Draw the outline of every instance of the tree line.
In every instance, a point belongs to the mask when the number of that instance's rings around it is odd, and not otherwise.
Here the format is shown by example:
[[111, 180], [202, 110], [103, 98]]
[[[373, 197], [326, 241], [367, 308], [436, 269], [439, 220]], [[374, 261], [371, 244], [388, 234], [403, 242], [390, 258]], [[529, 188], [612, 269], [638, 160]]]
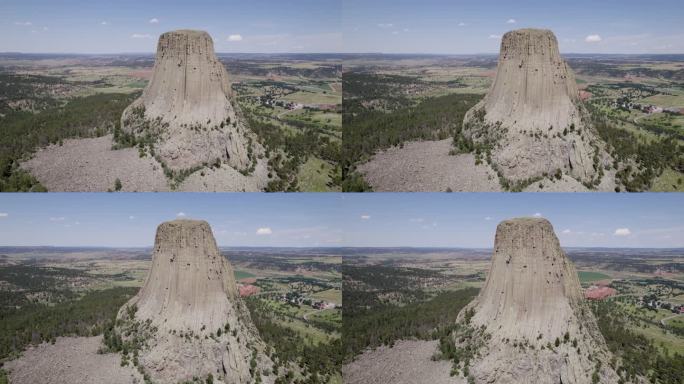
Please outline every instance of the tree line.
[[15, 356], [31, 344], [35, 345], [44, 342], [55, 342], [57, 337], [64, 336], [93, 336], [101, 334], [104, 330], [113, 324], [119, 308], [137, 292], [137, 288], [127, 287], [118, 287], [110, 289], [86, 292], [81, 298], [52, 304], [42, 303], [26, 303], [19, 307], [10, 307], [3, 305], [0, 311], [0, 361]]
[[400, 108], [391, 112], [372, 110], [365, 110], [354, 115], [345, 112], [343, 116], [343, 145], [341, 157], [341, 163], [344, 181], [342, 190], [352, 192], [367, 189], [360, 178], [354, 175], [355, 169], [355, 164], [369, 158], [378, 150], [400, 145], [407, 141], [414, 140], [442, 140], [452, 137], [461, 127], [465, 113], [481, 99], [482, 95], [462, 94], [452, 94], [444, 96], [428, 98], [414, 106]]
[[90, 96], [75, 98], [63, 105], [51, 107], [36, 113], [24, 111], [11, 111], [0, 118], [3, 133], [0, 137], [0, 191], [45, 191], [35, 179], [19, 168], [19, 162], [36, 149], [51, 144], [60, 144], [64, 139], [78, 137], [97, 137], [113, 132], [119, 125], [122, 112], [139, 94], [98, 94]]
[[[631, 330], [625, 318], [612, 301], [593, 301], [592, 310], [597, 319], [600, 330], [610, 350], [616, 358], [611, 361], [611, 365], [620, 376], [620, 383], [636, 382], [639, 377], [647, 378], [652, 384], [679, 384], [684, 382], [684, 356], [678, 353], [670, 354], [656, 346], [653, 341]], [[618, 365], [617, 357], [621, 358]]]
[[[394, 290], [393, 284], [380, 282], [379, 287], [385, 287], [389, 289], [381, 289], [353, 284], [349, 276], [345, 276], [345, 284], [343, 290], [343, 300], [344, 304], [342, 344], [345, 360], [349, 361], [366, 348], [373, 348], [383, 345], [393, 345], [396, 340], [412, 338], [431, 340], [439, 337], [439, 330], [451, 327], [455, 322], [458, 314], [476, 295], [479, 290], [475, 288], [441, 291], [433, 295], [417, 289], [411, 290], [422, 294], [403, 295], [408, 292]], [[401, 305], [381, 299], [380, 296], [391, 296], [402, 302]], [[358, 271], [365, 267], [358, 267]]]

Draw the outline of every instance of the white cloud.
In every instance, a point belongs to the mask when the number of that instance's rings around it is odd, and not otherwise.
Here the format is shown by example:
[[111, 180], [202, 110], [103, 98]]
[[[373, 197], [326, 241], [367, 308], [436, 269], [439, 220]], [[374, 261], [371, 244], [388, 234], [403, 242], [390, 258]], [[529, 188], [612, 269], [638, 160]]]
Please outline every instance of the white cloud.
[[134, 220], [135, 218], [135, 216], [131, 215], [130, 217], [129, 215], [129, 220]]
[[365, 215], [361, 215], [360, 218], [363, 220], [368, 220], [372, 217], [370, 215], [364, 214]]
[[55, 222], [60, 221], [64, 221], [65, 219], [65, 217], [50, 217], [49, 220]]
[[227, 41], [233, 42], [242, 41], [243, 39], [242, 35], [238, 34], [231, 34], [227, 39]]
[[159, 23], [159, 19], [155, 18], [153, 18], [149, 20], [149, 23], [152, 24], [157, 24]]
[[408, 221], [412, 222], [421, 223], [425, 221], [425, 219], [423, 218], [413, 218]]
[[541, 213], [538, 212], [533, 215], [533, 216], [539, 218], [543, 216]]
[[183, 212], [178, 212], [176, 216], [179, 217], [184, 217], [187, 215]]
[[399, 33], [399, 31], [393, 31], [392, 34], [394, 35], [398, 35]]
[[564, 234], [570, 234], [571, 232], [571, 230], [570, 229], [566, 229], [561, 232]]
[[16, 22], [13, 24], [20, 26], [31, 26], [33, 25], [32, 22], [28, 21], [23, 21], [25, 22]]
[[104, 25], [109, 25], [109, 22], [105, 21], [103, 21], [99, 24]]
[[492, 39], [501, 39], [501, 35], [492, 34], [487, 38]]
[[458, 25], [459, 27], [463, 27], [467, 25], [467, 24], [463, 22], [459, 22]]
[[409, 29], [408, 28], [404, 28], [403, 31], [404, 32], [409, 32]]
[[594, 43], [601, 42], [602, 40], [601, 36], [597, 34], [592, 34], [594, 35], [589, 35], [585, 38], [585, 42], [590, 43]]
[[261, 227], [263, 228], [258, 228], [256, 232], [257, 235], [270, 235], [273, 233], [271, 228], [267, 227]]
[[8, 217], [9, 215], [8, 213], [2, 212], [0, 213], [0, 217]]
[[661, 53], [664, 51], [672, 53], [684, 50], [684, 33], [680, 33], [665, 35], [658, 35], [650, 33], [641, 33], [643, 34], [621, 35], [615, 35], [606, 37], [602, 37], [601, 43], [595, 46], [608, 47], [614, 50], [620, 50], [625, 52], [644, 53], [648, 52]]
[[488, 216], [483, 219], [487, 221], [488, 221], [492, 220], [492, 218]]
[[[342, 49], [342, 33], [322, 33], [320, 34], [304, 34], [300, 35], [292, 34], [277, 34], [255, 35], [243, 36], [243, 42], [248, 43], [253, 49], [266, 50], [274, 52], [291, 52], [295, 51], [328, 52]], [[238, 44], [233, 44], [233, 47], [238, 47]]]
[[131, 38], [142, 39], [150, 39], [153, 37], [149, 34], [145, 34], [133, 33], [135, 34], [131, 35]]
[[391, 23], [380, 23], [376, 25], [379, 27], [382, 28], [391, 28], [395, 25]]
[[631, 235], [631, 232], [629, 228], [619, 228], [615, 230], [614, 235], [617, 236], [627, 236]]
[[512, 18], [508, 20], [505, 22], [508, 24], [514, 24], [518, 22], [514, 19]]

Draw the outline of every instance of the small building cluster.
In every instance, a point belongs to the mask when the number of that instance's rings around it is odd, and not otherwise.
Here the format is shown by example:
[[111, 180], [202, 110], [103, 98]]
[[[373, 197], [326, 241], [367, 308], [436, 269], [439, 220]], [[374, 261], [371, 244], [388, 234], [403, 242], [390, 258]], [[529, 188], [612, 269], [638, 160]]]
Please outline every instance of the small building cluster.
[[673, 313], [684, 313], [684, 305], [677, 305], [660, 299], [652, 294], [641, 297], [637, 303], [637, 305], [648, 309], [655, 310], [660, 309], [669, 310]]
[[289, 292], [282, 295], [279, 301], [295, 306], [299, 306], [304, 305], [309, 306], [315, 309], [321, 310], [328, 309], [334, 309], [338, 307], [336, 303], [328, 302], [324, 300], [319, 300], [310, 298], [303, 296], [297, 292]]
[[295, 110], [302, 109], [306, 106], [303, 104], [280, 99], [276, 99], [269, 95], [264, 95], [257, 98], [260, 105], [266, 107], [270, 108], [281, 107], [290, 110]]
[[645, 104], [633, 102], [628, 98], [624, 97], [616, 100], [612, 105], [614, 108], [618, 108], [626, 111], [631, 110], [638, 110], [644, 113], [649, 114], [659, 113], [678, 114], [684, 114], [684, 108], [672, 107], [660, 107], [655, 105], [649, 104]]

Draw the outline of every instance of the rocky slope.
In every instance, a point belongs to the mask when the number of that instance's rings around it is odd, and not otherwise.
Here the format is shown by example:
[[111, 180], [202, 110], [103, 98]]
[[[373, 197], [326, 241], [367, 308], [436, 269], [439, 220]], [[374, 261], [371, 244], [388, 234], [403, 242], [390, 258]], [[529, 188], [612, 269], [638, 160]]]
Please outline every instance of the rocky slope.
[[111, 134], [102, 137], [94, 138], [66, 139], [61, 145], [56, 144], [37, 150], [31, 159], [21, 164], [22, 168], [28, 171], [42, 183], [50, 192], [103, 192], [115, 189], [115, 180], [119, 179], [123, 185], [121, 191], [130, 192], [165, 192], [174, 191], [201, 192], [260, 192], [267, 186], [269, 169], [265, 161], [259, 159], [253, 174], [245, 175], [230, 167], [224, 166], [219, 168], [211, 167], [193, 173], [181, 181], [167, 178], [162, 165], [158, 160], [149, 156], [140, 157], [138, 148], [112, 149], [115, 143]]
[[124, 133], [135, 136], [136, 140], [151, 144], [155, 155], [171, 171], [191, 170], [209, 164], [223, 163], [240, 171], [251, 171], [256, 164], [256, 159], [263, 151], [253, 134], [245, 125], [236, 106], [231, 103], [230, 85], [227, 72], [215, 55], [212, 38], [205, 31], [180, 30], [164, 33], [159, 37], [153, 75], [142, 96], [127, 108], [122, 115], [121, 126]]
[[218, 383], [252, 383], [259, 377], [262, 383], [272, 382], [272, 361], [264, 354], [265, 346], [251, 320], [248, 309], [239, 297], [232, 267], [226, 258], [220, 254], [208, 223], [204, 221], [177, 220], [163, 223], [158, 227], [153, 252], [151, 269], [140, 292], [118, 312], [116, 332], [131, 345], [138, 367], [156, 383], [175, 383], [198, 378], [203, 379], [211, 375]]
[[110, 353], [103, 354], [98, 352], [102, 346], [102, 336], [92, 337], [58, 337], [55, 343], [44, 343], [31, 347], [22, 353], [17, 359], [4, 363], [3, 368], [9, 375], [9, 383], [16, 384], [34, 384], [39, 383], [62, 384], [135, 384], [144, 382], [142, 375], [130, 366], [120, 366], [121, 359], [118, 354]]
[[591, 311], [584, 301], [576, 271], [562, 249], [551, 225], [547, 220], [539, 218], [520, 218], [501, 222], [497, 227], [493, 258], [486, 282], [478, 297], [459, 313], [459, 323], [463, 325], [451, 335], [461, 358], [459, 366], [462, 373], [473, 378], [478, 383], [593, 383], [618, 383], [618, 377], [609, 364], [611, 357]]
[[588, 121], [586, 113], [580, 101], [574, 75], [560, 55], [556, 38], [550, 30], [522, 29], [506, 33], [502, 39], [496, 78], [486, 97], [465, 115], [462, 133], [464, 138], [489, 149], [489, 162], [510, 183], [523, 183], [559, 173], [568, 175], [587, 185], [599, 183], [603, 167], [609, 160], [602, 143]]

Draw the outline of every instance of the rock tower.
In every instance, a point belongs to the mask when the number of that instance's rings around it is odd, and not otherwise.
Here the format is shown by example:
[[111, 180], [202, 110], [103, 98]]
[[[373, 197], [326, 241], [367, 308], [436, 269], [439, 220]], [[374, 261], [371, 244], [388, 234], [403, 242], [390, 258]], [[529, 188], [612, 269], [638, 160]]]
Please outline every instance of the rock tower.
[[469, 362], [469, 373], [477, 383], [540, 383], [589, 384], [597, 376], [601, 383], [617, 383], [618, 377], [609, 364], [611, 356], [590, 309], [584, 301], [576, 271], [562, 249], [549, 221], [541, 218], [519, 218], [501, 222], [497, 228], [492, 263], [484, 286], [477, 298], [459, 313], [459, 323], [468, 325], [453, 335], [456, 344], [476, 351]]
[[[155, 383], [175, 383], [207, 378], [210, 373], [218, 383], [251, 383], [264, 372], [270, 371], [273, 362], [264, 354], [264, 346], [252, 321], [248, 310], [239, 297], [232, 267], [226, 258], [220, 254], [208, 223], [204, 221], [186, 220], [176, 220], [159, 224], [156, 235], [151, 268], [142, 288], [118, 313], [116, 331], [124, 340], [135, 346], [131, 352], [137, 356], [137, 363]], [[257, 363], [256, 367], [249, 366], [253, 358]], [[269, 382], [268, 377], [264, 376], [262, 382]]]
[[225, 68], [215, 55], [213, 41], [205, 31], [178, 30], [161, 34], [158, 43], [153, 75], [141, 97], [132, 103], [123, 113], [121, 123], [123, 132], [152, 144], [157, 158], [171, 170], [185, 170], [221, 162], [239, 170], [249, 170], [256, 161], [256, 155], [262, 151], [251, 131], [246, 128], [231, 101], [230, 83]]
[[463, 125], [463, 135], [475, 143], [489, 147], [490, 163], [506, 180], [519, 182], [554, 175], [559, 171], [587, 184], [598, 178], [605, 153], [591, 125], [587, 123], [587, 114], [581, 103], [574, 75], [560, 55], [556, 38], [550, 30], [522, 29], [506, 33], [502, 39], [497, 72], [494, 82], [485, 98], [466, 114]]

